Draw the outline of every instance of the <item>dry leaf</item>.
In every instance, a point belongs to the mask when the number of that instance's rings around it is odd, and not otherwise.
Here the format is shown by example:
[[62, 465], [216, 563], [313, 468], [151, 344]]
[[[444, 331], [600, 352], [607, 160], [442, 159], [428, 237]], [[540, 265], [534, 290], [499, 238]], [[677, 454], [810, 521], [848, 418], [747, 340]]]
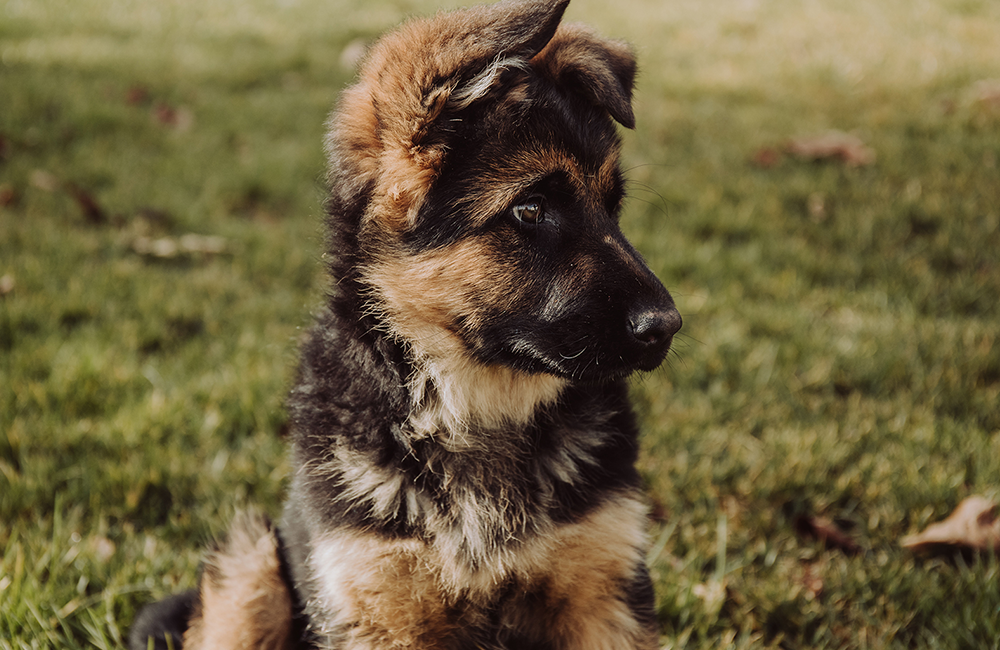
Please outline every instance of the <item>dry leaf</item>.
[[14, 205], [18, 200], [18, 193], [12, 184], [4, 183], [0, 185], [0, 208]]
[[32, 186], [47, 192], [57, 192], [60, 188], [61, 184], [58, 178], [53, 174], [45, 170], [37, 169], [30, 174], [29, 181]]
[[188, 107], [175, 107], [162, 103], [158, 103], [153, 109], [153, 116], [156, 121], [163, 125], [171, 127], [177, 131], [182, 132], [190, 130], [194, 123], [194, 114]]
[[975, 102], [991, 110], [1000, 110], [1000, 80], [985, 80], [977, 82], [974, 87], [975, 98]]
[[202, 254], [220, 254], [226, 251], [227, 242], [223, 237], [192, 234], [186, 234], [177, 239], [166, 237], [157, 239], [141, 236], [134, 239], [131, 246], [138, 254], [161, 258], [173, 258], [181, 255]]
[[753, 164], [761, 168], [768, 169], [780, 163], [783, 157], [781, 151], [773, 147], [762, 147], [752, 155], [751, 160]]
[[801, 585], [805, 599], [809, 601], [813, 601], [822, 597], [825, 585], [822, 576], [822, 572], [811, 564], [807, 563], [802, 566]]
[[850, 166], [865, 166], [874, 163], [876, 156], [874, 151], [855, 135], [839, 131], [830, 131], [822, 134], [796, 138], [790, 141], [785, 148], [788, 153], [798, 158], [812, 161], [838, 159]]
[[150, 93], [146, 87], [139, 85], [131, 86], [126, 92], [125, 99], [126, 104], [133, 106], [143, 105], [149, 102], [150, 98]]
[[920, 533], [904, 537], [900, 542], [902, 546], [916, 552], [932, 551], [943, 546], [1000, 552], [1000, 521], [997, 504], [981, 496], [972, 496], [963, 500], [953, 512], [944, 520], [931, 525]]

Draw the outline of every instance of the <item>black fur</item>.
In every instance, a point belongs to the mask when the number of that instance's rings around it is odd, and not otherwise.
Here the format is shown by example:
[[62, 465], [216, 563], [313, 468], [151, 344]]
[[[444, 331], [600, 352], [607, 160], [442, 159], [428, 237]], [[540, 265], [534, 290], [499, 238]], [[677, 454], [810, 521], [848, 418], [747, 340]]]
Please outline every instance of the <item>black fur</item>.
[[[671, 297], [617, 227], [625, 183], [616, 164], [620, 144], [613, 120], [631, 128], [634, 60], [625, 47], [576, 29], [555, 32], [567, 1], [512, 0], [462, 14], [499, 51], [454, 59], [458, 68], [433, 79], [421, 108], [434, 107], [438, 92], [458, 92], [495, 57], [512, 52], [532, 61], [497, 73], [490, 86], [418, 120], [410, 155], [444, 152], [411, 219], [385, 214], [369, 151], [377, 139], [331, 122], [328, 266], [334, 280], [325, 306], [303, 346], [297, 378], [288, 399], [293, 475], [281, 527], [283, 575], [304, 610], [305, 629], [295, 628], [295, 647], [343, 648], [368, 620], [344, 621], [331, 605], [330, 584], [352, 569], [352, 557], [332, 558], [332, 566], [317, 566], [319, 545], [342, 539], [428, 547], [427, 562], [449, 562], [457, 575], [493, 575], [489, 594], [442, 587], [447, 607], [426, 623], [428, 636], [444, 625], [432, 647], [453, 650], [544, 650], [565, 647], [552, 639], [546, 621], [572, 609], [532, 555], [524, 572], [503, 567], [522, 548], [527, 559], [543, 531], [568, 530], [618, 503], [639, 501], [637, 426], [628, 401], [627, 375], [660, 365], [681, 322]], [[554, 397], [540, 396], [527, 416], [488, 417], [473, 410], [451, 421], [434, 410], [447, 401], [438, 359], [426, 351], [439, 341], [416, 340], [400, 328], [386, 287], [374, 285], [370, 273], [388, 261], [405, 266], [436, 255], [455, 255], [479, 283], [459, 314], [433, 324], [439, 337], [457, 340], [454, 366], [473, 367], [472, 382], [501, 367], [529, 396], [538, 376], [560, 383]], [[634, 565], [622, 568], [608, 597], [631, 613], [630, 647], [650, 648], [656, 642], [652, 584], [636, 548], [609, 551], [611, 560], [634, 557]], [[146, 636], [180, 635], [198, 600], [187, 593], [143, 611], [129, 640], [133, 650], [143, 649]], [[448, 282], [468, 293], [467, 278], [436, 275], [428, 301], [447, 296]], [[493, 201], [488, 215], [474, 199], [498, 190], [505, 202]], [[481, 257], [471, 261], [455, 252], [471, 241]], [[536, 223], [518, 217], [525, 204], [539, 209]], [[352, 110], [382, 110], [376, 97]], [[377, 113], [378, 129], [394, 128]], [[379, 84], [378, 70], [363, 83]], [[598, 541], [607, 530], [593, 523]]]
[[[189, 619], [197, 605], [198, 593], [197, 589], [192, 589], [144, 607], [130, 628], [128, 645], [131, 650], [148, 650], [149, 639], [153, 640], [153, 650], [167, 650], [171, 648], [178, 650], [182, 647], [183, 634], [187, 628]], [[170, 646], [166, 639], [170, 636]]]

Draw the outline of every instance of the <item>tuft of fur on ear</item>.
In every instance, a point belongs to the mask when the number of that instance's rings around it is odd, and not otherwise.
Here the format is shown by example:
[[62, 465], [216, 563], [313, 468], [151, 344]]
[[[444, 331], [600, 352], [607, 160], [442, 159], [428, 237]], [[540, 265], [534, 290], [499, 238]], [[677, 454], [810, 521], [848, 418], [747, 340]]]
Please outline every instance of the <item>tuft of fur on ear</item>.
[[370, 214], [377, 214], [384, 227], [397, 229], [413, 223], [422, 201], [444, 162], [446, 125], [440, 123], [444, 112], [462, 110], [488, 94], [507, 70], [528, 68], [528, 61], [543, 49], [555, 33], [569, 0], [508, 0], [410, 22], [376, 43], [361, 66], [358, 83], [344, 92], [339, 109], [332, 117], [327, 147], [333, 181], [347, 181], [352, 188], [370, 187], [378, 204], [370, 206]]
[[538, 71], [547, 76], [569, 93], [581, 96], [594, 105], [605, 109], [617, 122], [630, 129], [635, 128], [635, 118], [631, 103], [637, 67], [634, 54], [627, 43], [603, 38], [584, 25], [570, 24], [561, 27], [543, 50], [533, 59], [532, 64]]

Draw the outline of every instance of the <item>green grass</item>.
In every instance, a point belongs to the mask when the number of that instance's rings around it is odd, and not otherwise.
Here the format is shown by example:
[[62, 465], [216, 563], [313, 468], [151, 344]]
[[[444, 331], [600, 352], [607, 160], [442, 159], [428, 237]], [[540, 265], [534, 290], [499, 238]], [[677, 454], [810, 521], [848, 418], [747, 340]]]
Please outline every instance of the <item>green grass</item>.
[[[1000, 643], [1000, 562], [994, 557], [913, 557], [897, 540], [946, 515], [965, 495], [1000, 493], [1000, 111], [981, 82], [1000, 79], [1000, 5], [985, 0], [765, 2], [629, 1], [624, 12], [593, 0], [574, 0], [568, 16], [634, 42], [641, 57], [637, 132], [625, 134], [632, 193], [623, 225], [674, 294], [686, 326], [669, 365], [634, 384], [645, 433], [641, 467], [654, 508], [652, 563], [666, 648], [988, 648]], [[345, 46], [388, 29], [406, 14], [433, 11], [431, 2], [264, 1], [0, 0], [0, 274], [14, 282], [0, 305], [0, 648], [117, 648], [138, 606], [194, 583], [201, 548], [239, 508], [252, 504], [277, 513], [288, 469], [283, 453], [283, 397], [295, 365], [297, 338], [321, 298], [322, 121], [352, 71], [340, 61]], [[857, 133], [878, 155], [873, 166], [783, 159], [768, 168], [752, 164], [755, 151], [829, 129]], [[179, 238], [188, 232], [225, 238], [226, 252], [161, 259], [136, 253], [137, 238]], [[853, 556], [796, 532], [795, 522], [812, 515], [834, 520], [863, 547]], [[71, 196], [74, 187], [97, 202], [99, 216]]]

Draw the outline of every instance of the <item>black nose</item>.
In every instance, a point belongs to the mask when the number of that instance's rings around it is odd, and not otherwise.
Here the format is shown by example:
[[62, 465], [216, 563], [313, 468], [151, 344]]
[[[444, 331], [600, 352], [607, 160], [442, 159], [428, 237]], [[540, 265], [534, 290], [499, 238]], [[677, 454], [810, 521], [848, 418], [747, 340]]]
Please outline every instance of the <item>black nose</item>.
[[646, 347], [655, 349], [669, 345], [674, 335], [681, 329], [682, 321], [680, 313], [671, 305], [669, 308], [663, 308], [641, 307], [633, 309], [630, 314], [628, 324], [630, 333], [635, 340]]

